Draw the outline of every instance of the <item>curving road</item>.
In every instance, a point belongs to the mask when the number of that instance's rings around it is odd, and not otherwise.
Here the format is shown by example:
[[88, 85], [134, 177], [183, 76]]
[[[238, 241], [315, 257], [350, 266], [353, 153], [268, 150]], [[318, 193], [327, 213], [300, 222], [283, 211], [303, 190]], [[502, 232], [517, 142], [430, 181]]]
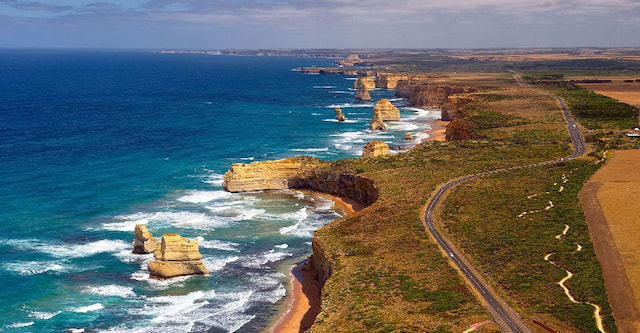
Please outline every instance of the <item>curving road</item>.
[[474, 178], [520, 169], [554, 164], [576, 158], [586, 153], [586, 144], [582, 136], [581, 131], [570, 115], [563, 99], [558, 96], [527, 85], [518, 74], [514, 72], [515, 81], [520, 85], [552, 97], [558, 101], [568, 124], [568, 128], [574, 147], [573, 155], [556, 160], [503, 169], [494, 170], [466, 176], [452, 181], [441, 187], [431, 199], [427, 206], [424, 218], [425, 227], [437, 242], [441, 248], [449, 257], [468, 281], [481, 296], [487, 308], [504, 332], [525, 333], [530, 333], [531, 331], [513, 309], [493, 291], [489, 285], [475, 270], [453, 245], [450, 241], [442, 236], [435, 226], [433, 216], [435, 210], [445, 192], [462, 182]]

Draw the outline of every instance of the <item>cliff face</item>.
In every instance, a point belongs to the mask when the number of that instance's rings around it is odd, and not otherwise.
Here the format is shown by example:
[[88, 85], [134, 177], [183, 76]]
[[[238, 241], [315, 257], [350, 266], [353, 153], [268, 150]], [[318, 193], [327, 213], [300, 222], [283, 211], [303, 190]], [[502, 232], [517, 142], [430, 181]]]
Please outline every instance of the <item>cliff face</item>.
[[413, 80], [400, 80], [396, 87], [396, 96], [410, 99], [409, 100], [409, 106], [432, 108], [441, 108], [447, 101], [449, 96], [455, 94], [472, 92], [473, 88], [456, 85], [449, 85], [431, 84], [425, 81]]
[[292, 158], [271, 161], [257, 162], [246, 164], [240, 163], [234, 164], [223, 176], [223, 185], [224, 189], [230, 192], [237, 192], [294, 188], [300, 186], [299, 181], [310, 176], [310, 171], [314, 168], [318, 160], [308, 157]]
[[399, 109], [386, 99], [380, 99], [376, 104], [374, 108], [374, 113], [378, 111], [380, 112], [383, 121], [396, 121], [400, 120], [400, 114]]
[[279, 189], [307, 189], [334, 195], [343, 196], [355, 200], [364, 205], [368, 206], [377, 200], [378, 192], [371, 180], [365, 177], [356, 175], [337, 173], [322, 169], [320, 165], [322, 161], [309, 157], [298, 157], [279, 160], [259, 162], [255, 162], [248, 164], [234, 164], [224, 175], [223, 188], [230, 192], [236, 192]]
[[403, 80], [407, 80], [408, 76], [404, 75], [386, 74], [379, 74], [375, 82], [376, 86], [376, 88], [389, 89], [395, 89], [397, 86], [398, 81]]
[[474, 101], [475, 99], [469, 96], [464, 96], [455, 94], [448, 97], [447, 101], [443, 104], [442, 108], [442, 115], [441, 119], [445, 121], [451, 121], [457, 119], [461, 119], [470, 116], [469, 111], [465, 110], [464, 107]]

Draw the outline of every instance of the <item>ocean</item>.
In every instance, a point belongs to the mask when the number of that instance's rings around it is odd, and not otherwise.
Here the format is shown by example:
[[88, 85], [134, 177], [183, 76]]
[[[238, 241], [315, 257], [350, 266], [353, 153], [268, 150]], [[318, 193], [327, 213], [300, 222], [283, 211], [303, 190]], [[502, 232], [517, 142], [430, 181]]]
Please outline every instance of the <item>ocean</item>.
[[[439, 111], [406, 108], [406, 100], [395, 98], [392, 90], [372, 90], [373, 99], [387, 98], [401, 108], [402, 121], [388, 123], [388, 132], [374, 133], [367, 130], [374, 102], [354, 102], [353, 77], [337, 75], [311, 75], [292, 70], [300, 66], [332, 66], [332, 59], [272, 57], [213, 56], [198, 54], [162, 54], [142, 51], [0, 50], [0, 331], [15, 332], [260, 332], [270, 324], [285, 300], [289, 267], [310, 254], [313, 231], [340, 217], [329, 198], [290, 190], [231, 194], [222, 190], [222, 175], [232, 164], [305, 155], [331, 160], [359, 156], [366, 141], [384, 140], [394, 147], [407, 148], [425, 138], [431, 120], [439, 118]], [[149, 279], [146, 266], [153, 256], [131, 254], [134, 225], [142, 222], [157, 238], [166, 232], [199, 239], [200, 251], [211, 274], [165, 280]], [[334, 106], [340, 106], [348, 120], [342, 124], [334, 120]], [[404, 141], [404, 133], [413, 132], [415, 141]]]

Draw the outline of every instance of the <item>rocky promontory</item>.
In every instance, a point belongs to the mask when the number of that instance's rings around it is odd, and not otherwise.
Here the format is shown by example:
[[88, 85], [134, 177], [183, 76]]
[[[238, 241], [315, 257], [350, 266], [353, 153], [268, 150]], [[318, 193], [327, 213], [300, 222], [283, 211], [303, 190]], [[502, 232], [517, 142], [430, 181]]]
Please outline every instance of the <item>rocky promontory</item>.
[[164, 234], [162, 238], [160, 245], [154, 252], [154, 256], [156, 260], [149, 262], [148, 266], [151, 276], [159, 278], [168, 278], [186, 275], [197, 275], [208, 274], [209, 270], [201, 261], [202, 256], [199, 251], [197, 238], [190, 240], [182, 237], [176, 234]]
[[363, 149], [362, 157], [373, 157], [387, 155], [389, 154], [389, 148], [388, 144], [382, 141], [371, 141], [366, 144]]
[[291, 189], [312, 190], [332, 195], [342, 196], [356, 201], [366, 207], [377, 200], [378, 192], [372, 181], [364, 176], [339, 172], [326, 168], [326, 162], [318, 159], [306, 156], [269, 161], [253, 162], [249, 164], [234, 164], [224, 175], [223, 187], [226, 191], [235, 192], [282, 189]]

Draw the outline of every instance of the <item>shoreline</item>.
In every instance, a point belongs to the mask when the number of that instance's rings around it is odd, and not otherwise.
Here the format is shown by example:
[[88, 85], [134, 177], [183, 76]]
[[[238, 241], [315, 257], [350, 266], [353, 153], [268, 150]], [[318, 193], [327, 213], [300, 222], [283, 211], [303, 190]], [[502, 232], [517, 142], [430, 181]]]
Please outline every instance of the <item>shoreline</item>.
[[[303, 332], [311, 327], [314, 322], [316, 317], [321, 310], [321, 286], [308, 259], [307, 259], [291, 267], [289, 271], [289, 284], [286, 297], [286, 308], [278, 316], [276, 321], [265, 330], [265, 332], [272, 333], [296, 333]], [[314, 191], [301, 190], [301, 192], [317, 194], [330, 199], [334, 201], [334, 209], [339, 213], [346, 216], [365, 208], [364, 205], [352, 199], [347, 198]], [[430, 124], [431, 129], [426, 131], [430, 136], [422, 142], [433, 141], [446, 141], [445, 137], [446, 127], [449, 121], [435, 120]]]
[[426, 131], [429, 135], [429, 137], [425, 140], [422, 142], [429, 141], [446, 141], [446, 127], [449, 122], [450, 121], [436, 120], [431, 123], [430, 122], [431, 129], [427, 131]]
[[[321, 310], [321, 286], [313, 269], [310, 264], [309, 259], [307, 259], [291, 267], [289, 271], [289, 284], [286, 297], [286, 309], [280, 314], [274, 324], [270, 325], [265, 332], [274, 333], [294, 333], [303, 332], [311, 327], [314, 322], [316, 317]], [[344, 216], [362, 210], [365, 206], [351, 199], [313, 191], [301, 191], [303, 192], [317, 194], [335, 201], [333, 208]]]

